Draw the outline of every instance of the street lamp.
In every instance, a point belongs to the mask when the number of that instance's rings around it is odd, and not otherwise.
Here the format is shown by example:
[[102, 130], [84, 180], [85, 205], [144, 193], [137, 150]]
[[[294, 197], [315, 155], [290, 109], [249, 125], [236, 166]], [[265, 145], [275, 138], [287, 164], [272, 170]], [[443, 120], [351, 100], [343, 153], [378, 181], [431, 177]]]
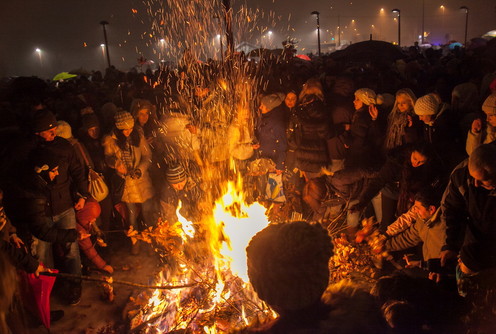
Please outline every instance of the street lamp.
[[38, 55], [39, 60], [41, 68], [43, 66], [42, 63], [42, 52], [40, 48], [36, 48], [35, 51]]
[[110, 69], [111, 65], [109, 53], [108, 40], [108, 38], [107, 40], [106, 25], [110, 24], [108, 22], [104, 20], [99, 23], [102, 25], [104, 37], [105, 44], [105, 48], [107, 60], [108, 66]]
[[402, 45], [401, 44], [401, 20], [400, 9], [392, 9], [392, 13], [397, 13], [398, 15], [398, 46]]
[[320, 13], [318, 11], [315, 11], [311, 12], [311, 15], [316, 15], [317, 27], [318, 51], [318, 55], [321, 56], [321, 52], [320, 35], [320, 24], [319, 17]]
[[467, 40], [468, 26], [468, 22], [469, 8], [466, 6], [461, 6], [460, 9], [465, 11], [465, 31], [464, 40], [464, 44], [466, 47]]

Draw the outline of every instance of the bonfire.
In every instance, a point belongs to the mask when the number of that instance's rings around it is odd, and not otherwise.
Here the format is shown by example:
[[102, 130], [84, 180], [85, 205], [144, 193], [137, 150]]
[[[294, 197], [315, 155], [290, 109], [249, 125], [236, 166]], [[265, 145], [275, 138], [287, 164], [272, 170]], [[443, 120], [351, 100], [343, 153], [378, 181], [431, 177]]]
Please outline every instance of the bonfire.
[[179, 331], [191, 333], [224, 333], [256, 323], [264, 323], [276, 317], [276, 313], [257, 297], [248, 281], [247, 274], [245, 249], [252, 236], [269, 224], [265, 207], [258, 203], [247, 205], [242, 192], [236, 189], [242, 189], [230, 181], [223, 196], [215, 203], [211, 215], [207, 215], [201, 222], [190, 222], [180, 215], [178, 210], [178, 222], [159, 221], [157, 225], [140, 233], [131, 229], [128, 234], [134, 243], [139, 240], [152, 244], [164, 263], [164, 268], [157, 276], [155, 284], [193, 285], [184, 289], [144, 291], [131, 299], [132, 308], [127, 311], [131, 331], [143, 333], [171, 333]]

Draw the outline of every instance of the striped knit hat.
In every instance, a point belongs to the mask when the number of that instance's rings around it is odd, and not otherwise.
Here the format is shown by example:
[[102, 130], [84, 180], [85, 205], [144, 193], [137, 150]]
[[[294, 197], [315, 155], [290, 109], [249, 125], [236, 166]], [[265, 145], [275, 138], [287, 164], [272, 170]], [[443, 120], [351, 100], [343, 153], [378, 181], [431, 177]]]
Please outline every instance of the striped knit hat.
[[114, 119], [116, 128], [120, 130], [131, 129], [134, 127], [134, 120], [132, 116], [129, 112], [123, 110], [119, 110], [114, 116]]
[[182, 182], [187, 179], [186, 178], [186, 173], [183, 167], [179, 164], [173, 164], [167, 169], [166, 176], [167, 181], [172, 184], [176, 184]]

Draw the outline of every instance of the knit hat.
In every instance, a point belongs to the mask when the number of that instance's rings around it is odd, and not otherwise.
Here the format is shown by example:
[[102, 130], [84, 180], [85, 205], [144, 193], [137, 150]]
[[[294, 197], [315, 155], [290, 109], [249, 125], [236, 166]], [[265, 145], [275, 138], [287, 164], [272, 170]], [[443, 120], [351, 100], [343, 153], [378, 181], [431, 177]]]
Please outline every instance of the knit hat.
[[98, 118], [95, 114], [87, 114], [82, 117], [82, 129], [86, 130], [93, 127], [98, 127], [100, 126]]
[[114, 115], [114, 119], [116, 128], [120, 130], [131, 129], [134, 127], [134, 120], [132, 116], [129, 112], [123, 110], [120, 110]]
[[284, 94], [274, 93], [276, 94], [271, 94], [264, 96], [261, 100], [261, 104], [265, 105], [269, 111], [270, 111], [279, 106], [284, 100], [285, 96]]
[[482, 106], [482, 109], [486, 114], [491, 115], [496, 114], [496, 94], [492, 94], [487, 97]]
[[377, 103], [376, 98], [377, 97], [376, 93], [372, 90], [368, 88], [362, 88], [355, 91], [355, 97], [357, 98], [365, 104], [368, 105], [375, 104]]
[[36, 111], [33, 116], [32, 121], [32, 129], [34, 133], [38, 133], [49, 130], [57, 126], [57, 121], [55, 115], [50, 111], [45, 109], [41, 109], [43, 110]]
[[94, 220], [99, 217], [101, 212], [101, 208], [99, 204], [94, 199], [90, 198], [88, 198], [85, 203], [84, 207], [80, 210], [76, 212], [76, 218], [79, 223], [88, 223]]
[[179, 164], [174, 164], [169, 167], [166, 172], [166, 178], [169, 183], [174, 184], [180, 183], [186, 180], [186, 173], [183, 167]]
[[417, 100], [414, 106], [414, 110], [415, 114], [419, 115], [419, 116], [434, 115], [438, 113], [439, 109], [439, 102], [434, 95], [430, 94], [427, 94], [417, 99]]
[[57, 123], [57, 128], [56, 132], [57, 136], [61, 137], [65, 139], [69, 139], [69, 138], [73, 137], [71, 127], [67, 122], [60, 120]]
[[247, 255], [248, 275], [254, 289], [260, 298], [279, 311], [287, 311], [304, 309], [317, 302], [321, 297], [328, 285], [329, 277], [329, 259], [332, 254], [332, 242], [325, 229], [319, 224], [314, 225], [301, 221], [285, 223], [272, 224], [256, 234], [251, 240], [246, 250]]

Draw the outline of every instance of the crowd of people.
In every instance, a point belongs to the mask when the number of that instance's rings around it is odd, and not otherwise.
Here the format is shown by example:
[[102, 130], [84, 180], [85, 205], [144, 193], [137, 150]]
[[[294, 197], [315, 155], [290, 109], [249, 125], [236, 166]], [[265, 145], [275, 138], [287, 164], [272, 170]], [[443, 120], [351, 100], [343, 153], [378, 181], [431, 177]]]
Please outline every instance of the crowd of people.
[[[61, 82], [46, 82], [37, 78], [12, 78], [0, 86], [1, 146], [2, 231], [1, 248], [18, 268], [36, 275], [51, 268], [81, 276], [83, 263], [110, 275], [115, 269], [97, 252], [103, 234], [118, 223], [123, 230], [139, 230], [155, 225], [159, 218], [176, 222], [178, 206], [180, 214], [197, 223], [223, 191], [222, 185], [228, 180], [243, 179], [247, 201], [260, 201], [275, 211], [274, 221], [285, 222], [295, 215], [330, 229], [336, 216], [343, 217], [340, 229], [353, 239], [364, 217], [374, 216], [379, 230], [386, 235], [385, 250], [415, 252], [417, 259], [405, 255], [406, 267], [417, 270], [413, 277], [387, 276], [379, 282], [375, 303], [388, 323], [374, 317], [372, 334], [387, 330], [393, 333], [453, 333], [453, 326], [441, 326], [420, 308], [426, 305], [401, 289], [426, 289], [417, 294], [457, 292], [478, 307], [481, 296], [493, 296], [496, 265], [496, 143], [496, 65], [473, 50], [456, 49], [447, 54], [410, 47], [404, 58], [388, 65], [379, 60], [366, 63], [338, 62], [325, 55], [310, 62], [299, 59], [261, 59], [258, 64], [239, 56], [220, 63], [181, 62], [177, 69], [120, 72], [114, 68]], [[316, 262], [305, 263], [318, 271], [314, 280], [304, 272], [306, 291], [299, 297], [283, 290], [275, 301], [269, 298], [275, 289], [299, 290], [279, 276], [273, 279], [282, 285], [264, 286], [265, 277], [252, 278], [256, 291], [282, 315], [281, 322], [266, 333], [289, 333], [288, 325], [299, 327], [298, 320], [315, 325], [324, 313], [337, 312], [332, 297], [320, 300], [327, 286], [326, 267], [333, 248], [329, 237], [316, 235], [317, 241], [299, 240], [312, 246], [323, 245], [304, 254]], [[67, 304], [78, 304], [82, 292], [80, 279], [63, 281]], [[108, 188], [108, 193], [96, 195], [90, 185], [99, 177]], [[249, 266], [270, 258], [273, 250], [252, 257]], [[140, 242], [129, 244], [129, 254], [140, 255]], [[481, 321], [472, 328], [486, 330], [495, 323]], [[358, 331], [339, 329], [341, 333], [366, 333], [363, 328]], [[396, 285], [398, 291], [386, 291], [387, 284]], [[279, 251], [293, 251], [283, 242]], [[325, 327], [329, 330], [339, 328], [327, 321]], [[257, 247], [255, 238], [247, 256]], [[303, 308], [308, 316], [296, 316]], [[313, 228], [296, 224], [302, 231]], [[455, 330], [471, 330], [460, 325]]]

